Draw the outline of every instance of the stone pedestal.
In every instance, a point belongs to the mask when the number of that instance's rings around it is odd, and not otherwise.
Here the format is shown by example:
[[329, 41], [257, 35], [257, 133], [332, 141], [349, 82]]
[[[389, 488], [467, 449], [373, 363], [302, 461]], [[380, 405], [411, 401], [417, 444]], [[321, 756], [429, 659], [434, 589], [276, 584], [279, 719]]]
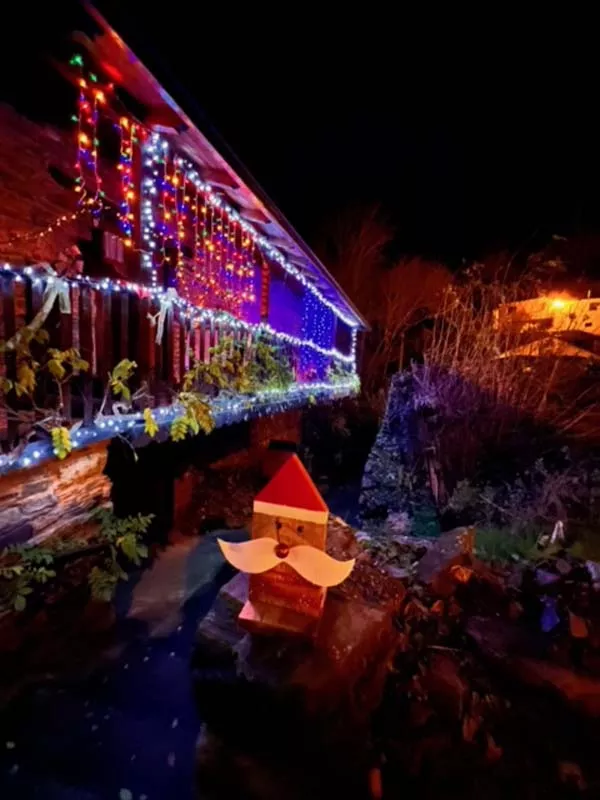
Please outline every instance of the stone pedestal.
[[[198, 712], [205, 725], [198, 752], [198, 779], [201, 791], [212, 797], [364, 798], [371, 757], [368, 736], [370, 715], [379, 703], [389, 665], [398, 644], [393, 618], [405, 595], [401, 584], [360, 561], [349, 579], [337, 589], [329, 591], [315, 643], [305, 642], [291, 637], [250, 635], [239, 626], [237, 617], [248, 596], [248, 577], [240, 573], [222, 588], [211, 611], [199, 625], [193, 663], [195, 695]], [[244, 764], [235, 777], [234, 766]]]

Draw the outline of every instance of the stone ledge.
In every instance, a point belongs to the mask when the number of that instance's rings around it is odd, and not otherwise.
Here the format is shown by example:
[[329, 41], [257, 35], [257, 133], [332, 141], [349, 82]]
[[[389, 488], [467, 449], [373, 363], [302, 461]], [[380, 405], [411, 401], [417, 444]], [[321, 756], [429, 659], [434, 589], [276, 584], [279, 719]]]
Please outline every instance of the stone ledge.
[[72, 454], [65, 462], [55, 461], [41, 464], [25, 472], [11, 473], [0, 477], [0, 546], [23, 543], [33, 537], [38, 541], [55, 534], [68, 533], [87, 522], [91, 510], [108, 502], [111, 488], [110, 480], [103, 472], [107, 456], [107, 443], [103, 442]]

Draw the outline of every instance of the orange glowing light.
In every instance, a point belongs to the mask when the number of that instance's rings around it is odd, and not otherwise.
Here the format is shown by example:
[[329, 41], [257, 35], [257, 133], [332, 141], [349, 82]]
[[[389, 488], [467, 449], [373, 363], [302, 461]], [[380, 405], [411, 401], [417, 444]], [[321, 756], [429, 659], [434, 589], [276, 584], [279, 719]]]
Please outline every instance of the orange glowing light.
[[129, 120], [125, 117], [121, 117], [119, 121], [122, 127], [127, 129], [129, 126]]
[[87, 146], [90, 144], [90, 140], [88, 136], [84, 133], [83, 132], [79, 134], [79, 141], [81, 145]]
[[566, 301], [560, 298], [556, 298], [550, 301], [550, 307], [556, 310], [560, 310], [564, 309], [567, 305]]

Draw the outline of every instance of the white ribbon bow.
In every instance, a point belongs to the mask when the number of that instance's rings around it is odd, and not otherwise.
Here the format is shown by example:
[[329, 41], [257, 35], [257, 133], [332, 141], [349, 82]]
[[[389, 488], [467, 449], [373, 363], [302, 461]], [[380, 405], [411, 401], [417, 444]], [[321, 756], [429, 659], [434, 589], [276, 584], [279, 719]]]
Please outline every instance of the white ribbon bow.
[[160, 307], [159, 312], [155, 315], [147, 314], [148, 318], [152, 325], [156, 325], [157, 329], [155, 339], [156, 344], [161, 344], [163, 336], [166, 317], [168, 312], [177, 296], [177, 291], [173, 288], [169, 288], [166, 293], [160, 297]]

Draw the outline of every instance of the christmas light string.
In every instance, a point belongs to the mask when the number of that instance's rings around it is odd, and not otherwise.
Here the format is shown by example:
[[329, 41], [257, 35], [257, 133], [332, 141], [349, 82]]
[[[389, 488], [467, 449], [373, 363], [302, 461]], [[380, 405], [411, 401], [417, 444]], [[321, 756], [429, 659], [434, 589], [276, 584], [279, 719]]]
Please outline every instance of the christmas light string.
[[[213, 211], [218, 210], [221, 216], [225, 215], [231, 220], [238, 223], [242, 229], [268, 257], [275, 261], [289, 274], [297, 280], [326, 307], [330, 309], [337, 317], [350, 327], [358, 327], [359, 323], [343, 314], [337, 306], [327, 299], [313, 283], [305, 277], [303, 273], [286, 260], [281, 252], [272, 246], [265, 237], [259, 234], [252, 225], [242, 218], [240, 214], [223, 201], [221, 197], [216, 194], [210, 185], [202, 181], [195, 167], [188, 160], [181, 159], [185, 172], [185, 177], [194, 183], [196, 187], [205, 197], [205, 202]], [[151, 135], [146, 145], [146, 151], [152, 159], [161, 149], [165, 151], [168, 147], [166, 141], [156, 132]], [[150, 159], [146, 158], [145, 163]]]
[[121, 185], [121, 199], [118, 216], [121, 231], [123, 235], [123, 245], [128, 248], [133, 247], [133, 237], [134, 233], [133, 224], [135, 217], [132, 209], [136, 196], [134, 187], [133, 174], [134, 145], [136, 141], [136, 125], [126, 117], [122, 117], [119, 121], [120, 145], [119, 163], [116, 168], [120, 171]]
[[[359, 323], [345, 314], [333, 303], [297, 268], [291, 264], [279, 250], [271, 245], [267, 238], [259, 233], [218, 195], [209, 184], [203, 182], [193, 164], [177, 155], [176, 166], [181, 169], [183, 181], [191, 180], [204, 196], [204, 202], [211, 208], [220, 209], [221, 225], [225, 216], [228, 223], [237, 223], [241, 228], [269, 258], [277, 263], [349, 327], [358, 327]], [[95, 193], [87, 201], [92, 207], [95, 216], [101, 211], [103, 195], [102, 180], [98, 172], [98, 150], [99, 142], [97, 137], [98, 107], [106, 104], [106, 92], [113, 88], [110, 84], [104, 89], [89, 85], [83, 75], [83, 61], [81, 55], [75, 55], [71, 61], [72, 65], [79, 67], [80, 105], [78, 118], [79, 130], [78, 172], [83, 174], [83, 161], [89, 165], [93, 173]], [[156, 250], [157, 238], [161, 241], [161, 260], [157, 259], [156, 253], [143, 252], [141, 259], [143, 267], [151, 270], [151, 285], [157, 284], [156, 270], [164, 263], [170, 261], [165, 252], [168, 236], [167, 199], [170, 193], [165, 187], [162, 199], [163, 220], [159, 229], [151, 232], [143, 228], [143, 249]], [[166, 184], [168, 143], [155, 131], [147, 140], [147, 146], [143, 146], [145, 165], [155, 166], [155, 155], [157, 150], [164, 155], [164, 170], [163, 179]], [[182, 231], [176, 231], [173, 237], [177, 249], [178, 267], [182, 273], [181, 237], [177, 235]], [[218, 282], [214, 278], [210, 283], [214, 293], [222, 302], [229, 292], [219, 292]], [[90, 94], [91, 98], [91, 113], [84, 119], [91, 128], [89, 136], [82, 128], [83, 117], [90, 111]], [[85, 195], [85, 179], [79, 174], [78, 191]], [[215, 253], [214, 260], [217, 264], [222, 261], [223, 252], [222, 245], [220, 251]], [[90, 83], [97, 84], [98, 77], [90, 72], [88, 76]], [[178, 202], [175, 196], [173, 212], [179, 214]], [[214, 248], [209, 248], [209, 260], [212, 266]]]
[[56, 232], [56, 229], [65, 227], [68, 224], [90, 213], [89, 207], [82, 207], [74, 212], [60, 215], [50, 223], [43, 229], [36, 231], [29, 231], [23, 234], [19, 234], [10, 239], [5, 246], [11, 246], [18, 242], [28, 241], [36, 239], [42, 239], [51, 234]]
[[[175, 278], [179, 302], [194, 302], [202, 307], [211, 306], [216, 311], [227, 311], [235, 318], [252, 312], [247, 306], [256, 302], [254, 278], [258, 253], [267, 255], [278, 263], [307, 290], [306, 295], [321, 304], [325, 315], [334, 314], [353, 329], [357, 324], [348, 319], [331, 303], [292, 265], [214, 192], [213, 188], [202, 181], [191, 163], [171, 151], [167, 140], [154, 131], [140, 144], [143, 161], [141, 218], [142, 234], [141, 262], [145, 270], [149, 270], [151, 288], [158, 290], [158, 270], [172, 261], [168, 248], [174, 248], [175, 265], [167, 284]], [[95, 193], [86, 200], [95, 215], [101, 206], [102, 184], [98, 171], [98, 107], [106, 103], [105, 91], [96, 86], [90, 86], [82, 76], [80, 83], [79, 143], [78, 158], [82, 173], [84, 161], [93, 174]], [[133, 246], [132, 231], [133, 214], [129, 203], [135, 199], [132, 181], [134, 123], [121, 117], [121, 155], [120, 160], [122, 192], [120, 220], [126, 246]], [[197, 233], [190, 251], [194, 256], [188, 269], [185, 257], [186, 235], [191, 233], [191, 192], [202, 201], [203, 237], [203, 253], [199, 253]], [[317, 345], [311, 351], [332, 358], [337, 350], [324, 346], [333, 340], [331, 325], [316, 323], [310, 337], [300, 338], [285, 334], [293, 344], [301, 346], [307, 341]], [[320, 375], [324, 369], [324, 363], [319, 362], [310, 369]], [[248, 261], [245, 265], [245, 243], [250, 244]], [[97, 84], [97, 78], [90, 73], [89, 82]], [[208, 282], [208, 290], [198, 291], [199, 287], [206, 287]], [[89, 135], [82, 130], [87, 124]]]
[[[211, 411], [216, 427], [247, 421], [254, 418], [283, 412], [305, 404], [308, 398], [316, 400], [323, 398], [328, 400], [339, 399], [358, 391], [359, 385], [356, 377], [344, 382], [332, 385], [321, 382], [293, 386], [286, 390], [271, 389], [260, 392], [255, 395], [236, 398], [226, 398], [218, 397], [210, 401]], [[144, 422], [143, 411], [96, 418], [91, 424], [73, 431], [71, 435], [72, 448], [76, 450], [117, 435], [127, 436], [133, 439], [144, 434]], [[18, 455], [0, 455], [0, 474], [17, 469], [34, 467], [57, 455], [49, 441], [30, 442]], [[183, 411], [178, 404], [151, 409], [160, 430], [164, 431]]]
[[206, 308], [200, 308], [188, 301], [172, 289], [166, 290], [159, 287], [151, 287], [133, 282], [118, 279], [106, 278], [96, 279], [83, 275], [66, 278], [50, 275], [42, 270], [31, 266], [19, 267], [5, 263], [2, 271], [13, 275], [17, 281], [23, 280], [22, 274], [29, 278], [35, 287], [45, 283], [51, 286], [55, 280], [64, 280], [70, 285], [79, 286], [83, 285], [101, 292], [130, 292], [142, 297], [151, 297], [160, 302], [167, 302], [179, 308], [184, 318], [193, 322], [212, 322], [231, 329], [246, 331], [259, 335], [263, 334], [295, 347], [308, 348], [325, 357], [334, 359], [348, 365], [355, 371], [357, 333], [352, 334], [352, 345], [350, 354], [343, 354], [335, 348], [325, 348], [312, 341], [276, 330], [267, 323], [251, 323], [233, 316], [228, 311]]

